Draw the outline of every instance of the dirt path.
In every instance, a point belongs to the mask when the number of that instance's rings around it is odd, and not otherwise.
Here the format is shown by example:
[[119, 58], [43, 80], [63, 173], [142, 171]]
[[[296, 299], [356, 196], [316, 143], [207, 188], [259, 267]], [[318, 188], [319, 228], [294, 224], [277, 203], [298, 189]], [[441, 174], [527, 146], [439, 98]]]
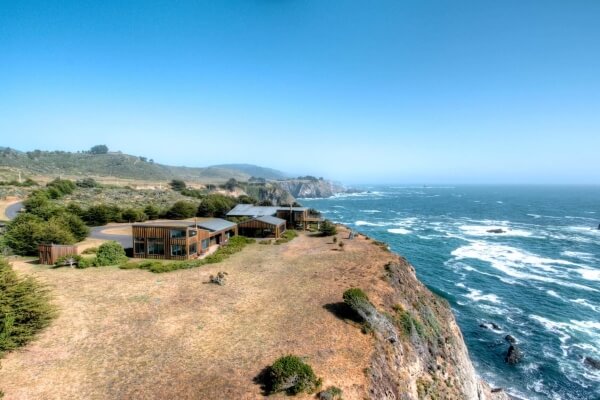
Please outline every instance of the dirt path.
[[[279, 356], [290, 353], [304, 356], [327, 385], [333, 384], [343, 389], [345, 399], [365, 398], [367, 382], [365, 374], [372, 348], [372, 338], [328, 311], [329, 305], [340, 302], [343, 291], [351, 286], [367, 287], [379, 284], [381, 267], [392, 256], [378, 250], [363, 238], [346, 241], [345, 251], [337, 251], [330, 238], [315, 238], [302, 235], [292, 242], [282, 245], [252, 245], [223, 263], [189, 270], [157, 275], [145, 271], [92, 268], [84, 270], [48, 269], [24, 263], [15, 263], [15, 270], [37, 276], [53, 288], [55, 300], [61, 311], [59, 318], [30, 345], [4, 358], [0, 375], [0, 386], [8, 399], [252, 399], [263, 397], [253, 378]], [[230, 277], [226, 286], [205, 284], [209, 275], [218, 271], [227, 271]]]

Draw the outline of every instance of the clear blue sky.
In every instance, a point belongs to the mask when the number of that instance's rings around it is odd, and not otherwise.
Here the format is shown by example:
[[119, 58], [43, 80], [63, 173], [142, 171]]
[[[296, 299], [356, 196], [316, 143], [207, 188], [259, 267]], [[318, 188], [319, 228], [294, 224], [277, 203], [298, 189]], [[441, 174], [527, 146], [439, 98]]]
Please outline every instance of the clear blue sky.
[[102, 142], [113, 149], [177, 165], [201, 166], [233, 162], [255, 163], [297, 173], [308, 173], [349, 182], [490, 183], [502, 182], [557, 183], [600, 183], [600, 1], [510, 1], [335, 1], [331, 0], [105, 1], [0, 1], [0, 145], [25, 150], [81, 150]]

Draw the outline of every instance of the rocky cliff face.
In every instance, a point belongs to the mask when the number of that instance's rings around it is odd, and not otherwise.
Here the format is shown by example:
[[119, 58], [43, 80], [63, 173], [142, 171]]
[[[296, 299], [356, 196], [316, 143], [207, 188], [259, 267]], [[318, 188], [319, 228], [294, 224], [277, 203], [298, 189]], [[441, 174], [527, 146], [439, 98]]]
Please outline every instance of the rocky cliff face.
[[389, 285], [379, 286], [372, 299], [379, 315], [394, 323], [384, 329], [374, 327], [375, 347], [368, 372], [370, 380], [369, 398], [381, 400], [415, 400], [428, 399], [509, 400], [507, 393], [492, 389], [476, 375], [461, 334], [447, 302], [432, 293], [417, 280], [413, 267], [403, 258], [399, 257], [397, 262], [387, 264], [382, 278]]
[[292, 180], [279, 181], [276, 183], [296, 198], [319, 198], [330, 197], [338, 193], [341, 193], [345, 191], [345, 187], [330, 181], [320, 179], [316, 180], [290, 179]]

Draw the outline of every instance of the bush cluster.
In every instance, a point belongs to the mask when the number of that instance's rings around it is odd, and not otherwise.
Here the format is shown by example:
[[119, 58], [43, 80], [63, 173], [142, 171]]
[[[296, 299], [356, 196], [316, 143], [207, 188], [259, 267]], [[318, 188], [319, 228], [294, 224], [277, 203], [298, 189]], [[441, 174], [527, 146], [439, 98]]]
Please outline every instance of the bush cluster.
[[343, 394], [342, 390], [339, 388], [335, 386], [331, 386], [326, 389], [320, 392], [319, 391], [318, 398], [320, 400], [343, 400], [342, 394]]
[[286, 230], [281, 236], [280, 238], [274, 241], [274, 244], [278, 245], [286, 243], [292, 240], [298, 236], [298, 233], [294, 230]]
[[308, 393], [312, 393], [320, 387], [321, 383], [321, 379], [316, 376], [311, 366], [306, 363], [299, 357], [292, 355], [286, 355], [278, 359], [270, 366], [268, 375], [269, 381], [269, 389], [270, 393], [284, 392], [291, 395], [295, 395], [303, 392]]
[[128, 260], [127, 259], [123, 246], [115, 241], [110, 241], [104, 243], [99, 246], [94, 263], [95, 266], [101, 266], [118, 265]]
[[6, 260], [0, 258], [0, 357], [5, 352], [15, 349], [29, 342], [34, 336], [38, 332], [49, 324], [55, 314], [55, 309], [50, 303], [49, 291], [31, 277], [20, 279]]

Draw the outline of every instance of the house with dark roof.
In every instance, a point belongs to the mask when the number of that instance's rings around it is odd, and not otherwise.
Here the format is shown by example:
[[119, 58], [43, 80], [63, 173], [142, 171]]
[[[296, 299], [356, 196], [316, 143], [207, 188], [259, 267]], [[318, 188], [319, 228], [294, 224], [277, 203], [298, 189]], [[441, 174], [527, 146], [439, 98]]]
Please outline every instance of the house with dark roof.
[[217, 218], [200, 218], [193, 221], [155, 221], [132, 224], [133, 250], [133, 258], [139, 258], [185, 260], [197, 258], [206, 253], [210, 247], [227, 243], [229, 238], [238, 234], [237, 223]]
[[227, 213], [227, 217], [245, 218], [252, 219], [269, 216], [278, 218], [286, 221], [286, 229], [305, 229], [311, 224], [319, 224], [321, 220], [320, 215], [316, 214], [306, 207], [264, 206], [257, 206], [250, 204], [239, 204]]

